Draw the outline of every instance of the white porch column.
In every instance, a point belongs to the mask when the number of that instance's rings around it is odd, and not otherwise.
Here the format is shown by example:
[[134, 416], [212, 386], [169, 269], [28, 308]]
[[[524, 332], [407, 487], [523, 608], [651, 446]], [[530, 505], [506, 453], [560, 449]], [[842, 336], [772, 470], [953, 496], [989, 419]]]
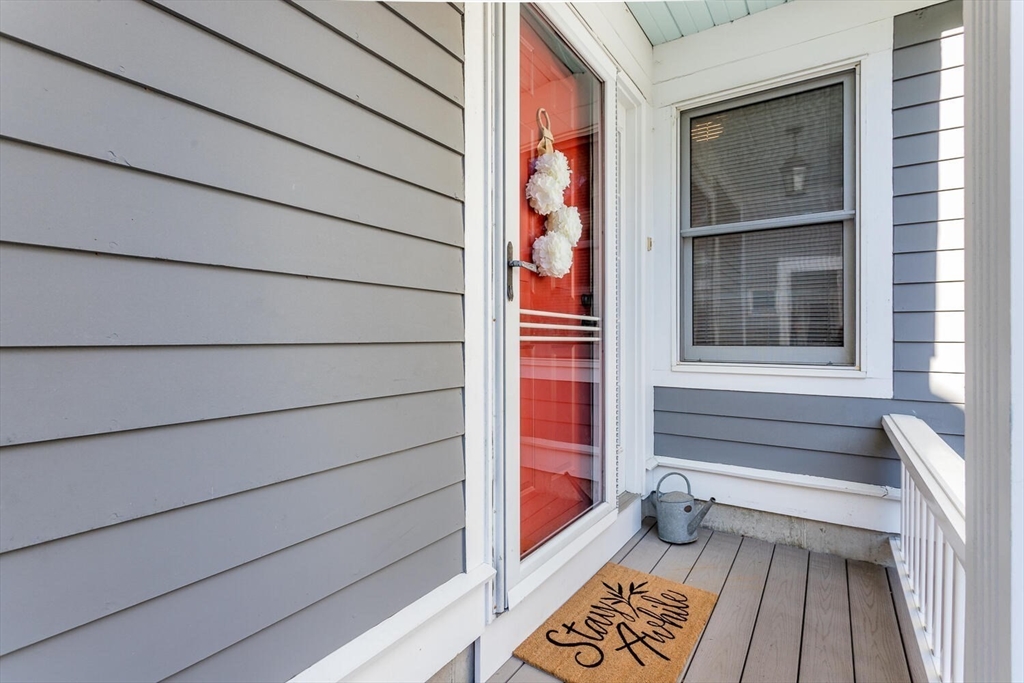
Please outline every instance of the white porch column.
[[972, 681], [1024, 681], [1024, 533], [1024, 270], [1024, 3], [1017, 0], [965, 0], [964, 7], [966, 46], [966, 293], [967, 366], [966, 389], [967, 576], [966, 679]]

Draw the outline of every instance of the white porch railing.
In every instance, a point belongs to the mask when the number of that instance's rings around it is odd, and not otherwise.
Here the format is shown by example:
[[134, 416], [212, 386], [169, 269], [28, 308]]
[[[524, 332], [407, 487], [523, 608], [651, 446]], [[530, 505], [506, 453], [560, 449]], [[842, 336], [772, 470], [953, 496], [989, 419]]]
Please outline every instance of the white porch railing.
[[929, 680], [946, 682], [964, 680], [965, 604], [965, 461], [943, 441], [926, 423], [915, 417], [904, 415], [883, 416], [883, 426], [902, 461], [901, 537], [892, 541], [894, 555]]

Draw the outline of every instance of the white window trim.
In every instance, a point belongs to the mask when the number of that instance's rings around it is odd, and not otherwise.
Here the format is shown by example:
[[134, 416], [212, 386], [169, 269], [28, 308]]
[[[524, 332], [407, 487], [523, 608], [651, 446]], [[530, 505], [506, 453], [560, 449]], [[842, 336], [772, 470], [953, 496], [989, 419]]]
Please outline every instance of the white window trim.
[[[847, 25], [820, 39], [782, 46], [773, 45], [733, 62], [729, 51], [721, 51], [720, 63], [708, 63], [704, 70], [666, 79], [654, 85], [654, 101], [665, 104], [655, 111], [654, 146], [655, 158], [654, 249], [649, 270], [649, 353], [652, 380], [655, 386], [840, 396], [892, 398], [892, 17], [861, 24], [857, 17], [841, 14]], [[679, 240], [680, 112], [843, 71], [857, 67], [857, 246], [856, 365], [852, 368], [774, 364], [680, 362], [680, 279], [682, 275]], [[793, 41], [806, 39], [799, 28], [800, 21], [820, 21], [821, 5], [794, 3], [800, 7], [789, 8]], [[756, 44], [761, 28], [759, 14], [748, 18], [745, 28], [735, 23], [734, 31], [744, 30]], [[744, 40], [735, 34], [730, 40]]]

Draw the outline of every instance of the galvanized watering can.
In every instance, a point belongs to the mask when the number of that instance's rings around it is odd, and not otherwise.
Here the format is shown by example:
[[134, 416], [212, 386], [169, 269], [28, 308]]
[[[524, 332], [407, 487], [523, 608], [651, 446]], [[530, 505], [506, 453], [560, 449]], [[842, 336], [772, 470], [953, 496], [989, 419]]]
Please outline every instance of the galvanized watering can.
[[[669, 543], [682, 544], [694, 542], [697, 538], [697, 531], [701, 522], [715, 501], [714, 496], [697, 511], [696, 500], [691, 494], [690, 482], [686, 476], [678, 472], [672, 472], [659, 479], [654, 498], [659, 539]], [[687, 485], [687, 493], [681, 491], [662, 493], [660, 488], [665, 479], [674, 475], [683, 477]]]

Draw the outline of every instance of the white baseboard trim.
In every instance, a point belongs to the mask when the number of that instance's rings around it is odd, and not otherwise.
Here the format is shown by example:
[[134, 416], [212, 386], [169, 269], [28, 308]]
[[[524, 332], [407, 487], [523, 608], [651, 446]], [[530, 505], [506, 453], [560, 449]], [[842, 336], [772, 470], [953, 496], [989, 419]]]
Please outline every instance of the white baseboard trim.
[[[694, 496], [703, 500], [713, 496], [722, 504], [889, 533], [898, 533], [900, 521], [900, 492], [898, 488], [730, 465], [655, 456], [647, 461], [647, 492], [653, 491], [659, 479], [671, 471], [682, 471], [692, 483]], [[665, 490], [685, 490], [685, 483], [677, 476], [665, 482]]]
[[626, 543], [641, 526], [640, 498], [619, 511], [613, 522], [560, 567], [522, 598], [515, 607], [500, 615], [487, 626], [479, 640], [476, 655], [476, 679], [482, 682], [490, 678], [511, 655], [512, 651], [558, 607], [577, 590]]
[[378, 625], [351, 641], [291, 679], [290, 683], [312, 683], [346, 681], [390, 681], [401, 682], [426, 680], [479, 637], [485, 626], [485, 608], [488, 598], [487, 582], [494, 576], [494, 569], [488, 565], [479, 566], [455, 577]]

